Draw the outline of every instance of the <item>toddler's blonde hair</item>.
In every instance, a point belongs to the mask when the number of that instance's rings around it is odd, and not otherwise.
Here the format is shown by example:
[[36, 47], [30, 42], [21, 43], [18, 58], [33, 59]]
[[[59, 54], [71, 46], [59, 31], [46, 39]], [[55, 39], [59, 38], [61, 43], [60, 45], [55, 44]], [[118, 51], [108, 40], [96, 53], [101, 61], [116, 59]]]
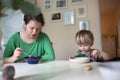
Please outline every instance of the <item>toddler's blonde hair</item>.
[[78, 45], [82, 44], [86, 44], [93, 45], [94, 39], [92, 32], [88, 30], [81, 30], [77, 32], [75, 38], [75, 40]]

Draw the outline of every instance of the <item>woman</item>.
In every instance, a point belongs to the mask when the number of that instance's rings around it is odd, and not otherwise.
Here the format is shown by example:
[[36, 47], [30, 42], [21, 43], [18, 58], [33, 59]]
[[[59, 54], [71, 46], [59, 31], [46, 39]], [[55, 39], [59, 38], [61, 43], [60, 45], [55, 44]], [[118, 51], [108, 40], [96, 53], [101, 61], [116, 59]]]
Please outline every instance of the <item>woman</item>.
[[[54, 52], [51, 42], [49, 38], [46, 34], [41, 31], [43, 26], [44, 26], [45, 23], [44, 20], [42, 13], [38, 14], [40, 15], [33, 17], [35, 16], [28, 15], [24, 15], [24, 31], [20, 32], [17, 32], [11, 36], [11, 37], [8, 41], [3, 55], [4, 59], [4, 63], [10, 63], [17, 62], [21, 61], [20, 62], [24, 60], [24, 57], [28, 56], [28, 55], [33, 56], [41, 56], [42, 58], [41, 60], [43, 61], [54, 60], [55, 58]], [[27, 53], [27, 55], [26, 54], [24, 53]]]

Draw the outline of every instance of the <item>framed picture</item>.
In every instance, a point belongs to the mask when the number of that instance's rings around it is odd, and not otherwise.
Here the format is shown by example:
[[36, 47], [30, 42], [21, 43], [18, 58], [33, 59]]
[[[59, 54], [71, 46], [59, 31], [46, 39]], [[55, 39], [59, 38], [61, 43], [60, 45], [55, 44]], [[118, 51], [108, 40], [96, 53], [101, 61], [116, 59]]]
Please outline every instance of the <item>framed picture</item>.
[[79, 30], [89, 30], [89, 22], [87, 21], [79, 21]]
[[81, 3], [84, 1], [82, 0], [71, 0], [71, 2], [72, 4]]
[[43, 0], [44, 8], [44, 10], [48, 10], [52, 9], [52, 0]]
[[87, 12], [86, 5], [82, 5], [77, 9], [76, 14], [76, 16], [79, 18], [87, 17]]
[[67, 0], [56, 0], [56, 7], [57, 9], [66, 8], [67, 6]]
[[51, 21], [53, 22], [57, 21], [61, 21], [62, 19], [62, 14], [59, 12], [55, 12], [57, 13], [52, 13], [51, 16]]
[[64, 11], [64, 16], [63, 14], [64, 18], [64, 23], [65, 25], [69, 25], [74, 24], [74, 10], [70, 10], [68, 11]]

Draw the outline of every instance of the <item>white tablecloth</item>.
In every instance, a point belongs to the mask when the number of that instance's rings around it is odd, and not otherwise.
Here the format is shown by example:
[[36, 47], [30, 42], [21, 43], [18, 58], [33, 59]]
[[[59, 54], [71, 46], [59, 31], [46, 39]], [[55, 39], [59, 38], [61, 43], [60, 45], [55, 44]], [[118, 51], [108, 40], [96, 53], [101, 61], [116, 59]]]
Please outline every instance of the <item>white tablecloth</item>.
[[[66, 60], [63, 60], [59, 61], [52, 61], [36, 64], [20, 63], [5, 64], [5, 66], [9, 65], [13, 65], [15, 68], [16, 73], [15, 76], [15, 80], [102, 80], [101, 76], [98, 69], [99, 63], [95, 62], [87, 63], [83, 64], [79, 63], [73, 63]], [[85, 69], [85, 66], [87, 66], [90, 65], [94, 68], [93, 69], [89, 71]]]

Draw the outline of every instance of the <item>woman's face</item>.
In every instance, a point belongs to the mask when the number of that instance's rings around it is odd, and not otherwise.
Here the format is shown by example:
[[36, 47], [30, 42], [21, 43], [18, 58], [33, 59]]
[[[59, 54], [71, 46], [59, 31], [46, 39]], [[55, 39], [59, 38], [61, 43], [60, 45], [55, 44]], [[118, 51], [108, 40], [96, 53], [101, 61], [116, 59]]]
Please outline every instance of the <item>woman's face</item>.
[[27, 35], [27, 37], [34, 39], [36, 39], [38, 36], [40, 32], [42, 27], [41, 23], [34, 20], [30, 20], [28, 23], [28, 24], [23, 25], [25, 26], [25, 31]]

